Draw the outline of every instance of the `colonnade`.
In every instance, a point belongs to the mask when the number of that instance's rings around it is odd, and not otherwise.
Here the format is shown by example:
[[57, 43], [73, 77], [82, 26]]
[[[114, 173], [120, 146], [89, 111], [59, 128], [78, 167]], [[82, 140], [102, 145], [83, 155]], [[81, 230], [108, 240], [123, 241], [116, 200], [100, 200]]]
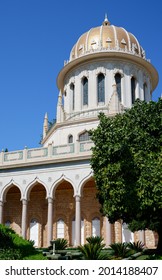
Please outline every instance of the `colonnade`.
[[[81, 196], [77, 195], [75, 197], [75, 245], [77, 246], [81, 244]], [[53, 238], [53, 216], [54, 200], [51, 196], [47, 198], [48, 203], [47, 218], [47, 246], [49, 246], [50, 242]], [[22, 204], [21, 223], [21, 234], [24, 239], [28, 238], [27, 237], [27, 216], [28, 210], [27, 212], [28, 205], [28, 201], [27, 199], [23, 199], [21, 200]], [[106, 224], [106, 245], [112, 244], [111, 243], [111, 224], [110, 224], [107, 219]], [[3, 222], [3, 218], [4, 202], [0, 200], [0, 224], [4, 223]]]
[[[74, 216], [75, 224], [75, 246], [79, 246], [81, 243], [81, 215], [82, 211], [81, 206], [81, 199], [82, 199], [81, 195], [76, 194], [74, 195], [75, 201], [74, 209], [75, 211], [75, 218]], [[46, 196], [47, 202], [47, 231], [46, 229], [47, 246], [51, 245], [50, 244], [51, 239], [52, 240], [54, 235], [53, 230], [53, 222], [55, 205], [55, 198], [50, 196], [48, 196], [47, 198]], [[24, 239], [28, 238], [27, 237], [27, 226], [28, 208], [28, 204], [29, 198], [27, 197], [21, 199], [22, 206], [21, 211], [21, 234]], [[113, 238], [112, 230], [112, 226], [109, 222], [107, 218], [105, 216], [104, 235], [104, 241], [106, 245], [107, 246], [111, 244], [116, 238], [114, 236]], [[4, 197], [4, 201], [0, 200], [0, 223], [1, 225], [4, 221], [4, 217], [3, 219], [4, 213], [3, 214], [4, 210], [5, 199]], [[145, 243], [145, 232], [143, 231], [139, 231], [139, 240], [144, 243]], [[117, 238], [118, 242], [122, 242], [123, 241], [122, 234], [122, 230], [121, 232], [121, 236]], [[115, 230], [114, 228], [114, 232], [115, 234]]]

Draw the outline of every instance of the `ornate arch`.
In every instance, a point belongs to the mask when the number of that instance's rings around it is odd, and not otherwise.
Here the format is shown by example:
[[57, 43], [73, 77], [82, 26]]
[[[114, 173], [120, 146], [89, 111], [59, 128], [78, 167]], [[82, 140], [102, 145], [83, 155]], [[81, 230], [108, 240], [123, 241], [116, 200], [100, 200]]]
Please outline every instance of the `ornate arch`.
[[71, 84], [75, 84], [75, 77], [71, 77], [69, 80], [69, 86], [71, 86]]
[[69, 178], [67, 177], [66, 177], [63, 173], [53, 184], [50, 190], [50, 197], [51, 197], [55, 196], [55, 192], [59, 184], [60, 184], [65, 181], [66, 182], [70, 183], [73, 189], [74, 193], [74, 196], [76, 192], [73, 181]]
[[81, 135], [88, 133], [88, 131], [89, 130], [86, 129], [82, 130], [82, 131], [78, 133], [77, 138], [78, 142], [79, 140]]
[[90, 171], [90, 173], [80, 181], [78, 188], [78, 195], [82, 196], [80, 195], [82, 194], [84, 185], [91, 179], [93, 179], [93, 171]]
[[98, 74], [103, 74], [105, 76], [106, 75], [106, 71], [105, 67], [101, 66], [103, 67], [98, 67], [95, 72], [96, 76], [100, 75]]
[[6, 195], [10, 188], [14, 187], [13, 186], [17, 187], [20, 191], [21, 196], [21, 200], [23, 197], [23, 193], [20, 185], [12, 179], [11, 180], [11, 181], [3, 187], [2, 192], [1, 190], [0, 200], [5, 202], [6, 200]]
[[49, 197], [49, 191], [45, 183], [42, 181], [37, 177], [35, 177], [35, 179], [31, 182], [29, 183], [25, 190], [24, 195], [23, 193], [23, 198], [28, 200], [29, 198], [30, 193], [32, 189], [35, 185], [39, 183], [40, 184], [45, 188], [46, 192], [46, 197]]
[[87, 70], [83, 70], [81, 73], [81, 80], [82, 82], [83, 78], [87, 78], [88, 80], [89, 76], [89, 71]]

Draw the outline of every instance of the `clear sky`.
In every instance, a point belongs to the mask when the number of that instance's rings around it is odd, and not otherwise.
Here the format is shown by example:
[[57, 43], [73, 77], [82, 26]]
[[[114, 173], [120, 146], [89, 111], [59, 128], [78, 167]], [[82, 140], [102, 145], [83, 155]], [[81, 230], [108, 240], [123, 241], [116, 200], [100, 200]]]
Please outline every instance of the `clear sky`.
[[0, 0], [0, 151], [6, 148], [10, 151], [23, 149], [26, 145], [29, 148], [39, 147], [40, 135], [41, 137], [44, 116], [47, 111], [49, 120], [54, 119], [56, 114], [56, 107], [58, 92], [56, 81], [58, 73], [63, 66], [64, 60], [68, 60], [70, 52], [72, 47], [80, 36], [91, 28], [101, 25], [104, 19], [106, 13], [111, 24], [123, 27], [128, 31], [135, 35], [146, 52], [146, 56], [156, 68], [159, 74], [159, 84], [153, 94], [153, 100], [157, 100], [161, 96], [162, 90], [162, 25], [161, 21], [162, 15], [161, 0], [138, 0], [134, 1], [126, 0], [118, 0], [114, 1], [104, 0], [97, 1], [93, 0], [84, 0], [80, 1], [74, 0], [62, 0], [58, 1], [52, 0]]

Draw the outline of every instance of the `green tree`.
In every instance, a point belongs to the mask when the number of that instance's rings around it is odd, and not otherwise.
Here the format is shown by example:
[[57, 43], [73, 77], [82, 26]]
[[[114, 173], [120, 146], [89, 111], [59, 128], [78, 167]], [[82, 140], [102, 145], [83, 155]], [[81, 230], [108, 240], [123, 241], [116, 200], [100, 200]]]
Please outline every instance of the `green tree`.
[[101, 205], [101, 210], [103, 214], [107, 216], [110, 222], [113, 223], [120, 219], [124, 222], [128, 223], [129, 227], [132, 231], [145, 229], [149, 229], [158, 233], [159, 239], [157, 249], [162, 252], [162, 162], [162, 137], [161, 133], [162, 129], [162, 101], [160, 98], [157, 103], [152, 101], [148, 102], [137, 100], [132, 108], [127, 110], [122, 114], [118, 114], [113, 117], [107, 117], [102, 112], [99, 116], [100, 123], [96, 129], [91, 131], [91, 138], [95, 144], [92, 150], [91, 166], [94, 171], [94, 175], [98, 192], [97, 196]]

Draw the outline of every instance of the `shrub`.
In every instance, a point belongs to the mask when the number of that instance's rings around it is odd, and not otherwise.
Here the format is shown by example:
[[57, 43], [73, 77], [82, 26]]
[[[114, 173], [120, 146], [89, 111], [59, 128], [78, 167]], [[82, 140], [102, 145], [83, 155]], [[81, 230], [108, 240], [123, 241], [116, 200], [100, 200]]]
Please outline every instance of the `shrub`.
[[33, 241], [26, 240], [16, 234], [13, 237], [14, 247], [19, 249], [21, 252], [23, 257], [30, 255], [32, 255], [36, 253], [36, 250], [33, 245]]
[[[20, 257], [22, 258], [26, 256], [35, 254], [36, 250], [33, 245], [33, 241], [29, 241], [24, 239], [17, 234], [16, 234], [14, 230], [1, 224], [0, 227], [0, 248], [5, 250], [6, 252], [3, 259], [4, 259], [6, 255], [6, 258], [9, 259], [8, 257], [10, 254], [12, 260], [13, 259], [18, 258]], [[13, 258], [12, 257], [13, 254]], [[12, 249], [14, 250], [11, 250]]]
[[45, 256], [41, 253], [35, 253], [37, 254], [26, 256], [28, 257], [24, 257], [23, 260], [47, 260], [47, 257]]
[[21, 250], [10, 248], [8, 249], [0, 249], [0, 260], [20, 260], [22, 259], [22, 255], [20, 251]]
[[12, 229], [5, 226], [1, 224], [0, 225], [0, 248], [2, 249], [9, 248], [13, 248], [13, 240], [12, 238], [14, 233], [15, 233]]

